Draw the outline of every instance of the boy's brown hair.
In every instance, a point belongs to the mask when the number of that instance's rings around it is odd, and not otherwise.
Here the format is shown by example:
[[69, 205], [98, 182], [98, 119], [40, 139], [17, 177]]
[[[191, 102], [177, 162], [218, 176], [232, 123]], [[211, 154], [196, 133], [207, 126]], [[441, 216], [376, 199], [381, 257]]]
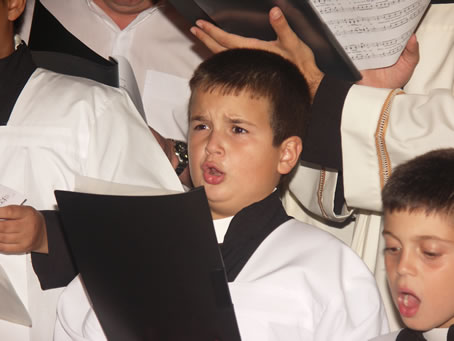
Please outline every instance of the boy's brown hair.
[[287, 138], [291, 136], [298, 136], [303, 140], [309, 118], [311, 102], [307, 82], [296, 66], [291, 62], [276, 54], [262, 50], [246, 49], [232, 49], [217, 54], [200, 64], [190, 81], [191, 99], [197, 89], [205, 92], [218, 91], [224, 94], [238, 94], [245, 91], [253, 98], [265, 98], [269, 100], [271, 109], [269, 118], [273, 134], [273, 145], [278, 146]]
[[443, 214], [454, 218], [454, 148], [449, 148], [432, 151], [415, 158], [397, 167], [382, 190], [382, 200], [385, 213], [391, 213], [395, 211], [406, 211], [410, 212], [419, 211], [423, 211], [427, 214]]

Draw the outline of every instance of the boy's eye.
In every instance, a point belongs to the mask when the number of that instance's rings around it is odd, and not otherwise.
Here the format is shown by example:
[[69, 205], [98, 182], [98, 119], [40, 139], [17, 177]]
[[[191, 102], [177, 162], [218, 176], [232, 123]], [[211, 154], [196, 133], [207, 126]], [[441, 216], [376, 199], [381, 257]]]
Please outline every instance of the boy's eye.
[[385, 253], [392, 254], [396, 254], [402, 249], [399, 247], [386, 247], [385, 249]]
[[423, 251], [423, 253], [425, 257], [430, 259], [434, 259], [440, 256], [441, 256], [441, 254], [437, 252], [429, 251]]
[[205, 124], [196, 124], [193, 129], [196, 130], [203, 130], [208, 129], [208, 126]]
[[233, 133], [236, 134], [244, 134], [248, 132], [246, 129], [236, 126], [233, 126], [232, 129]]

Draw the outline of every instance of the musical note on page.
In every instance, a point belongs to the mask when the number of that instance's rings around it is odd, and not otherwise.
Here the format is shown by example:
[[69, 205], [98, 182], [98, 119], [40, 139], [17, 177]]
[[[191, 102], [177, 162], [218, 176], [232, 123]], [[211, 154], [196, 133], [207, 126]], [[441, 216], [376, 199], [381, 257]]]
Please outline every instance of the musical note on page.
[[429, 0], [385, 0], [381, 1], [371, 0], [312, 0], [313, 5], [355, 64], [359, 70], [364, 69], [388, 66], [396, 62], [427, 8], [430, 2]]

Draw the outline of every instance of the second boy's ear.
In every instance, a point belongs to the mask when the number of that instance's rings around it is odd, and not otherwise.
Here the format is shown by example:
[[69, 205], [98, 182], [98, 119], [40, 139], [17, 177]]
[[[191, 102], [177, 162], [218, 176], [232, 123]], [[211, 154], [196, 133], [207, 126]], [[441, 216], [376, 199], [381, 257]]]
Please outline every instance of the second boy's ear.
[[8, 8], [8, 20], [12, 22], [14, 22], [23, 12], [25, 8], [26, 2], [26, 0], [7, 0]]
[[302, 143], [301, 139], [297, 136], [291, 136], [283, 141], [280, 146], [280, 151], [281, 153], [277, 171], [282, 175], [290, 173], [297, 163], [302, 150]]

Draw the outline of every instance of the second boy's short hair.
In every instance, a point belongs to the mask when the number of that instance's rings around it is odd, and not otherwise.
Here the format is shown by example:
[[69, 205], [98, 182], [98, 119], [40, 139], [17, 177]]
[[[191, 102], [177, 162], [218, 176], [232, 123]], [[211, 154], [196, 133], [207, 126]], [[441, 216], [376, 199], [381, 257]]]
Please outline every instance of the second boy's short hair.
[[262, 50], [246, 49], [232, 49], [217, 54], [202, 63], [196, 70], [190, 82], [192, 94], [198, 89], [202, 91], [220, 91], [224, 94], [238, 94], [245, 90], [254, 98], [267, 98], [271, 104], [270, 122], [273, 132], [273, 145], [278, 146], [287, 138], [291, 136], [298, 136], [303, 140], [308, 122], [311, 102], [307, 82], [296, 66], [291, 62], [276, 54]]
[[432, 151], [422, 155], [396, 167], [388, 182], [383, 188], [382, 195], [383, 208], [385, 212], [391, 213], [394, 211], [423, 211], [427, 214], [437, 213], [438, 214], [453, 215], [454, 211], [454, 148], [449, 148]]

